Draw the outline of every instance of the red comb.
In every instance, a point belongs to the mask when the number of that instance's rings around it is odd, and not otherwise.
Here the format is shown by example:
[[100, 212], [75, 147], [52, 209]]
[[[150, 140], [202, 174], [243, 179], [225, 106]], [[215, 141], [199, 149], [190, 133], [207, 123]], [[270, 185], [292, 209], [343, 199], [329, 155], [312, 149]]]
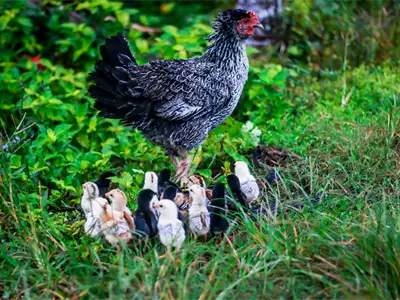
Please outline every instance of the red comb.
[[254, 20], [258, 21], [258, 18], [256, 14], [252, 11], [248, 11], [248, 15], [249, 14], [251, 18], [256, 19]]

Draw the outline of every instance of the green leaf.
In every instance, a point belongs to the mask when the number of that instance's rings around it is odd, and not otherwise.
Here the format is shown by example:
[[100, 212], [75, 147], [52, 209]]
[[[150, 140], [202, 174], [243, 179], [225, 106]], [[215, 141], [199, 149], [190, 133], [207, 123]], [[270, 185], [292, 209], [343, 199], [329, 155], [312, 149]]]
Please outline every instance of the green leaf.
[[49, 138], [53, 143], [55, 142], [57, 138], [55, 133], [52, 129], [48, 128], [47, 131], [47, 135]]
[[128, 13], [123, 11], [116, 11], [116, 19], [125, 27], [129, 24], [130, 20], [130, 17]]
[[97, 119], [97, 115], [95, 115], [90, 119], [88, 128], [88, 132], [92, 132], [96, 131]]
[[212, 171], [208, 169], [203, 169], [199, 170], [195, 170], [197, 171], [195, 172], [202, 176], [206, 178], [210, 178], [212, 175]]
[[11, 158], [10, 162], [11, 166], [11, 168], [16, 169], [20, 168], [21, 164], [21, 156], [17, 155], [13, 155]]

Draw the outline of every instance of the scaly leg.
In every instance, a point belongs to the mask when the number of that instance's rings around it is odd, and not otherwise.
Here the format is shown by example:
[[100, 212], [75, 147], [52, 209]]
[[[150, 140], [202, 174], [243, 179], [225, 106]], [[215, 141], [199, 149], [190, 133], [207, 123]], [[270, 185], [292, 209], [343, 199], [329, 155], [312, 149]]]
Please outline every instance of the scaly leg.
[[172, 154], [169, 155], [169, 156], [175, 169], [179, 169], [178, 168], [180, 164], [179, 158], [176, 156]]
[[188, 172], [190, 167], [191, 161], [191, 160], [190, 156], [185, 152], [180, 153], [180, 154], [182, 158], [177, 169], [176, 170], [176, 178], [180, 180], [182, 185], [188, 182]]

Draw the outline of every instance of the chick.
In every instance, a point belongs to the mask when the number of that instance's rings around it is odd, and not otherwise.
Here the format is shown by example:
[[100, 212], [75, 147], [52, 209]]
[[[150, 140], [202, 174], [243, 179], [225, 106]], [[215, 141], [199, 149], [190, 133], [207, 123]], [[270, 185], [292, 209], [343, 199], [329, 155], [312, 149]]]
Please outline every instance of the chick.
[[158, 180], [158, 194], [161, 198], [162, 193], [163, 195], [164, 190], [170, 186], [173, 186], [177, 188], [180, 193], [181, 191], [178, 185], [175, 183], [171, 181], [171, 171], [168, 169], [164, 169], [159, 173]]
[[105, 193], [107, 193], [108, 192], [112, 182], [111, 181], [109, 178], [115, 176], [113, 172], [108, 171], [103, 173], [102, 173], [97, 181], [93, 182], [97, 185], [99, 192], [100, 197], [105, 197]]
[[123, 192], [118, 189], [115, 189], [105, 194], [107, 195], [105, 196], [111, 200], [111, 206], [107, 204], [103, 207], [104, 211], [101, 217], [102, 223], [101, 227], [104, 232], [105, 237], [107, 241], [113, 245], [117, 244], [119, 242], [123, 242], [127, 243], [133, 238], [130, 231], [135, 229], [134, 220], [133, 220], [129, 210], [127, 208], [127, 200], [126, 196]]
[[168, 186], [163, 192], [161, 196], [161, 199], [166, 199], [174, 201], [175, 198], [178, 193], [178, 188], [177, 188], [174, 186]]
[[107, 200], [99, 196], [99, 191], [98, 187], [95, 183], [91, 182], [87, 182], [83, 184], [83, 194], [81, 198], [81, 206], [83, 211], [85, 215], [86, 220], [84, 226], [84, 231], [92, 237], [98, 236], [101, 232], [100, 216], [103, 210], [103, 205], [108, 204]]
[[[164, 190], [163, 194], [161, 199], [173, 201], [177, 206], [178, 208], [178, 219], [181, 220], [184, 225], [185, 231], [186, 233], [186, 218], [188, 214], [188, 211], [186, 210], [180, 210], [180, 204], [179, 206], [176, 200], [180, 199], [179, 198], [179, 194], [177, 188], [174, 186], [169, 186], [168, 188]], [[178, 194], [178, 198], [177, 196]]]
[[213, 188], [212, 192], [211, 209], [212, 209], [211, 214], [211, 221], [210, 230], [213, 235], [219, 235], [223, 233], [228, 229], [229, 225], [227, 218], [227, 206], [225, 186], [222, 184], [218, 184]]
[[157, 219], [156, 215], [152, 212], [153, 206], [151, 209], [149, 204], [153, 201], [156, 205], [159, 201], [154, 201], [154, 197], [158, 195], [153, 191], [149, 189], [143, 189], [139, 194], [137, 199], [138, 207], [135, 213], [135, 217], [134, 219], [137, 233], [144, 236], [154, 237], [157, 233]]
[[143, 189], [149, 189], [153, 191], [154, 193], [158, 193], [158, 176], [153, 172], [146, 172], [145, 175], [145, 177]]
[[205, 189], [207, 188], [206, 185], [205, 181], [203, 177], [197, 174], [193, 174], [195, 175], [191, 175], [188, 179], [188, 183], [189, 187], [192, 185], [196, 184], [200, 186]]
[[207, 199], [205, 193], [205, 189], [199, 185], [195, 184], [190, 186], [189, 190], [190, 196], [192, 199], [192, 204], [189, 210], [189, 226], [193, 234], [197, 236], [204, 236], [209, 232], [210, 228], [210, 216], [209, 212], [207, 208]]
[[183, 212], [187, 212], [190, 206], [191, 206], [191, 202], [188, 196], [189, 195], [184, 194], [178, 186], [174, 185], [169, 185], [171, 186], [166, 186], [161, 195], [161, 199], [166, 199], [174, 201], [177, 206], [179, 211]]
[[210, 202], [209, 198], [211, 198], [210, 192], [207, 188], [205, 181], [203, 177], [197, 174], [193, 174], [195, 175], [191, 175], [188, 179], [188, 185], [189, 187], [196, 184], [203, 188], [205, 191], [205, 196], [207, 205], [210, 205], [211, 202]]
[[[227, 175], [227, 179], [228, 185], [236, 201], [244, 208], [248, 208], [248, 204], [246, 200], [246, 196], [245, 195], [241, 189], [240, 181], [238, 177], [236, 175], [232, 174], [228, 176]], [[239, 209], [231, 200], [228, 204], [229, 209], [232, 210], [239, 210]]]
[[167, 247], [174, 247], [178, 249], [181, 247], [185, 239], [185, 232], [183, 223], [178, 219], [178, 210], [176, 206], [173, 201], [167, 200], [161, 200], [153, 206], [160, 212], [160, 216], [158, 222], [158, 228], [160, 241]]
[[157, 194], [158, 193], [154, 193], [151, 200], [150, 201], [150, 202], [149, 206], [152, 213], [153, 213], [157, 220], [158, 220], [159, 216], [159, 212], [155, 209], [154, 208], [154, 204], [158, 202], [159, 200]]
[[256, 180], [251, 174], [248, 166], [245, 162], [241, 161], [237, 161], [234, 165], [234, 169], [235, 175], [239, 178], [240, 184], [240, 188], [244, 195], [246, 200], [249, 204], [258, 198], [260, 194], [260, 190]]

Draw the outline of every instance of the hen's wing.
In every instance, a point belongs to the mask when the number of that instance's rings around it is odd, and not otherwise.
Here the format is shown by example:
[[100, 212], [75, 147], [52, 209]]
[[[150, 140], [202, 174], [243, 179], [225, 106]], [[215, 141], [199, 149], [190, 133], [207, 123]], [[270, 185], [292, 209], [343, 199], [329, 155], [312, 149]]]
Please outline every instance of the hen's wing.
[[102, 59], [96, 63], [95, 70], [89, 77], [96, 83], [89, 88], [90, 95], [96, 99], [95, 106], [103, 117], [121, 119], [127, 124], [143, 129], [149, 126], [154, 120], [159, 118], [169, 121], [181, 121], [198, 118], [208, 113], [217, 105], [225, 106], [231, 95], [231, 86], [226, 80], [226, 75], [216, 68], [214, 63], [203, 61], [199, 58], [184, 60], [158, 60], [139, 66], [131, 53], [127, 40], [120, 34], [105, 40], [105, 44], [101, 48]]
[[221, 76], [209, 76], [214, 64], [191, 60], [171, 61], [161, 60], [151, 62], [147, 64], [139, 66], [132, 64], [128, 66], [116, 67], [113, 74], [118, 81], [117, 86], [119, 94], [116, 98], [116, 102], [120, 103], [120, 109], [125, 110], [125, 115], [124, 122], [146, 127], [146, 122], [154, 118], [159, 118], [171, 121], [184, 121], [190, 119], [196, 119], [210, 112], [215, 104], [223, 104], [225, 99], [229, 99], [229, 89], [225, 82], [223, 82]]

